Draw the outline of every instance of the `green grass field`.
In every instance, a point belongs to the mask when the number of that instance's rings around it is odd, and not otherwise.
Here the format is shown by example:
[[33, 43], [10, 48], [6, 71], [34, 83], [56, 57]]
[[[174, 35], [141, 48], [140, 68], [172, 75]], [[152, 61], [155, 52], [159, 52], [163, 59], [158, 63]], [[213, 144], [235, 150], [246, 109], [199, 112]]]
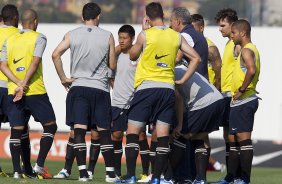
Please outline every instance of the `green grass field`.
[[[282, 169], [264, 168], [253, 168], [252, 177], [252, 183], [255, 184], [282, 184]], [[76, 163], [74, 163], [73, 170], [71, 178], [70, 178], [66, 180], [52, 179], [48, 180], [38, 180], [26, 179], [16, 180], [12, 178], [1, 178], [0, 176], [0, 183], [3, 184], [30, 183], [30, 184], [37, 183], [63, 184], [70, 183], [76, 183], [77, 181], [78, 176], [78, 172], [76, 168]], [[104, 164], [97, 164], [95, 171], [94, 178], [94, 180], [90, 182], [99, 184], [100, 183], [106, 183], [104, 182], [105, 176], [105, 171]], [[50, 173], [55, 174], [60, 170], [62, 169], [64, 163], [60, 161], [54, 162], [56, 161], [47, 161], [45, 165], [49, 168]], [[10, 174], [12, 173], [12, 165], [11, 160], [5, 159], [0, 159], [1, 166], [4, 171]], [[224, 176], [224, 173], [216, 172], [208, 172], [208, 182], [212, 182], [215, 181]], [[137, 169], [137, 174], [141, 172], [141, 168], [139, 165]], [[123, 173], [125, 173], [125, 166], [123, 166]]]

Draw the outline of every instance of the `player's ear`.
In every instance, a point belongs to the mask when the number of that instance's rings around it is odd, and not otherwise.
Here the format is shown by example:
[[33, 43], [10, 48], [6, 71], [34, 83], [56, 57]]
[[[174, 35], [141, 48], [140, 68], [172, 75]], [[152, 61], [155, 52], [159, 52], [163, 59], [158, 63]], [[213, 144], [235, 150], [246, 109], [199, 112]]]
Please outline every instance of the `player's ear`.
[[82, 15], [81, 17], [81, 21], [84, 22], [85, 21]]

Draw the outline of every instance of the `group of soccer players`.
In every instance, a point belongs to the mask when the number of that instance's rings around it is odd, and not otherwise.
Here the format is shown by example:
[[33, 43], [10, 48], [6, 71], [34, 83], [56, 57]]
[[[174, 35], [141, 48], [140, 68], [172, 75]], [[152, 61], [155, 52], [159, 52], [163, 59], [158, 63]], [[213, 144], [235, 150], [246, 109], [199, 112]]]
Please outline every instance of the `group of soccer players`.
[[[114, 37], [109, 31], [99, 28], [101, 9], [96, 3], [85, 3], [82, 12], [83, 25], [66, 33], [52, 54], [54, 65], [62, 84], [68, 92], [66, 102], [66, 124], [70, 127], [71, 131], [67, 149], [65, 166], [54, 178], [66, 178], [70, 176], [74, 157], [77, 162], [79, 173], [79, 181], [88, 181], [92, 179], [100, 151], [104, 158], [106, 169], [106, 182], [127, 183], [136, 183], [136, 160], [140, 150], [144, 175], [149, 176], [149, 160], [152, 168], [150, 178], [140, 178], [139, 182], [160, 183], [184, 183], [205, 184], [207, 167], [210, 157], [210, 148], [208, 134], [223, 126], [226, 146], [227, 177], [215, 183], [221, 184], [230, 183], [242, 184], [250, 183], [253, 152], [251, 137], [255, 113], [258, 107], [258, 100], [256, 88], [260, 71], [259, 52], [250, 40], [251, 27], [247, 20], [238, 20], [236, 11], [229, 9], [220, 10], [215, 18], [223, 37], [228, 38], [222, 59], [216, 46], [212, 41], [204, 37], [204, 19], [200, 14], [191, 15], [185, 7], [175, 8], [172, 13], [170, 28], [164, 25], [162, 7], [160, 3], [152, 2], [146, 6], [146, 13], [141, 30], [134, 45], [135, 32], [131, 25], [123, 25], [118, 32], [119, 45], [115, 47]], [[0, 88], [1, 122], [9, 121], [11, 128], [10, 147], [14, 171], [14, 178], [53, 178], [44, 166], [44, 162], [51, 147], [57, 128], [55, 115], [43, 83], [42, 58], [47, 39], [43, 34], [36, 32], [38, 21], [36, 12], [31, 9], [25, 10], [20, 17], [23, 29], [18, 30], [19, 15], [15, 5], [6, 5], [2, 9], [3, 24], [0, 28], [1, 62]], [[29, 129], [28, 122], [31, 115], [44, 126], [40, 144], [40, 151], [34, 167], [30, 165]], [[70, 77], [66, 76], [61, 57], [69, 48], [71, 56]], [[125, 149], [127, 174], [121, 178], [121, 158], [123, 153], [122, 142], [124, 132], [126, 132], [126, 144]], [[91, 131], [91, 142], [89, 164], [86, 168], [86, 147], [85, 136], [87, 131]], [[151, 143], [149, 148], [146, 136], [146, 125], [150, 125]], [[110, 86], [114, 90], [110, 98]]]

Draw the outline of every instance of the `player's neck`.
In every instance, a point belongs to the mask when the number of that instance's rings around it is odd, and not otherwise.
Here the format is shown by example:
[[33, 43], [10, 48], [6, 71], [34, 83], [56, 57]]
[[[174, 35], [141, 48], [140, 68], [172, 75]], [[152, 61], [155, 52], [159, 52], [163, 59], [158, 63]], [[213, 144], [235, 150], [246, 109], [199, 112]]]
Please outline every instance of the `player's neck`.
[[152, 27], [157, 26], [164, 26], [164, 24], [163, 20], [159, 18], [160, 19], [156, 19], [152, 21], [151, 20], [151, 25]]
[[248, 44], [248, 43], [252, 43], [251, 40], [252, 39], [247, 38], [245, 39], [243, 39], [241, 43], [241, 46], [242, 48]]

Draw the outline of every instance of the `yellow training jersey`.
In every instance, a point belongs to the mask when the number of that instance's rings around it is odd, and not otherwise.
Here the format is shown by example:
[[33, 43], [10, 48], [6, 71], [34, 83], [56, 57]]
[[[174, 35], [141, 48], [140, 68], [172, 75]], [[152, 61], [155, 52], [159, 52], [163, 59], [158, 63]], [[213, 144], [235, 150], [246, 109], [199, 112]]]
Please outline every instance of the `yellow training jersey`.
[[[246, 91], [240, 98], [241, 99], [252, 96], [256, 91], [256, 85], [259, 79], [260, 69], [260, 56], [256, 46], [251, 43], [247, 43], [242, 50], [245, 48], [247, 48], [253, 51], [255, 56], [256, 71], [254, 76]], [[233, 72], [232, 89], [232, 95], [236, 94], [235, 93], [241, 86], [242, 85], [245, 78], [246, 73], [246, 69], [245, 65], [242, 65], [241, 58], [241, 51], [235, 64]]]
[[234, 53], [233, 55], [234, 50], [234, 46], [235, 46], [233, 41], [231, 40], [229, 40], [226, 45], [224, 51], [222, 60], [221, 75], [221, 88], [222, 92], [229, 92], [231, 91], [233, 70], [235, 62]]
[[[11, 36], [7, 41], [7, 48], [8, 66], [15, 76], [21, 80], [25, 78], [27, 71], [33, 60], [34, 52], [36, 41], [39, 35], [40, 34], [34, 31], [29, 31], [27, 32], [17, 33]], [[34, 95], [45, 94], [46, 92], [43, 81], [42, 62], [41, 62], [37, 70], [34, 74], [29, 83], [29, 87], [25, 94], [27, 96]], [[9, 80], [8, 81], [8, 94], [13, 94], [15, 89], [18, 88], [16, 84]]]
[[[215, 82], [215, 73], [209, 61], [208, 64], [208, 74], [209, 82], [212, 84], [216, 83]], [[208, 47], [215, 46], [214, 42], [208, 38], [206, 36], [206, 42], [207, 40]]]
[[[18, 28], [11, 26], [6, 26], [4, 27], [0, 27], [0, 59], [2, 56], [2, 47], [6, 39], [12, 35], [18, 32], [19, 30]], [[8, 81], [7, 77], [0, 71], [0, 80], [7, 81]]]
[[177, 52], [179, 48], [181, 39], [180, 34], [169, 28], [162, 29], [153, 27], [144, 31], [146, 36], [146, 44], [141, 57], [137, 66], [134, 85], [134, 88], [137, 88], [142, 82], [146, 80], [174, 84], [174, 71], [175, 63]]

